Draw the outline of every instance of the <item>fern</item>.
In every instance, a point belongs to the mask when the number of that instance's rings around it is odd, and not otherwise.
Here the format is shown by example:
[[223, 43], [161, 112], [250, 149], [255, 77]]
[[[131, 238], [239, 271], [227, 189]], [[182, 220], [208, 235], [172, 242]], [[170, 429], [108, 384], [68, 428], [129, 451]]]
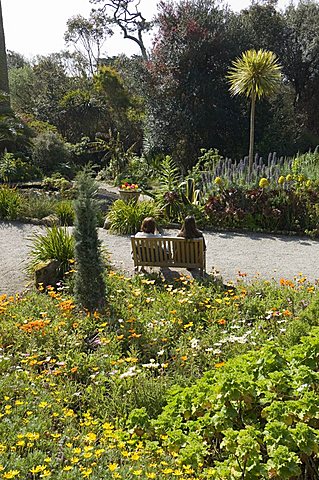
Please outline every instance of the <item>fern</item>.
[[172, 158], [168, 154], [162, 162], [159, 173], [159, 177], [160, 189], [163, 191], [172, 191], [176, 189], [181, 177], [180, 172], [178, 167]]

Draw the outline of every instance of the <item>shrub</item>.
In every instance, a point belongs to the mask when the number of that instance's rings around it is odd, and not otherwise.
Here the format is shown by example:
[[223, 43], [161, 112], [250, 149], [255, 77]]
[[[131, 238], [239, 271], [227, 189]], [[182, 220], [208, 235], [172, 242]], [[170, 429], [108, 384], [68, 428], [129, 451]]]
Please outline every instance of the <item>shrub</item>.
[[97, 231], [97, 203], [95, 197], [97, 188], [89, 170], [85, 169], [77, 177], [77, 184], [78, 195], [74, 203], [75, 215], [75, 230], [74, 228], [76, 269], [74, 290], [76, 299], [79, 305], [91, 312], [98, 310], [102, 310], [105, 304], [106, 289], [103, 275], [104, 271], [101, 254], [101, 247]]
[[35, 138], [33, 149], [33, 160], [36, 166], [40, 168], [46, 175], [58, 170], [63, 170], [67, 168], [68, 163], [70, 160], [70, 153], [63, 139], [57, 134], [48, 130]]
[[23, 195], [23, 200], [21, 208], [21, 217], [26, 218], [30, 218], [41, 219], [52, 214], [55, 210], [58, 202], [56, 198], [48, 195], [41, 192], [32, 191]]
[[61, 276], [70, 269], [70, 260], [74, 258], [74, 239], [71, 233], [68, 232], [66, 228], [54, 226], [46, 228], [45, 234], [40, 233], [36, 233], [31, 237], [32, 247], [30, 254], [31, 259], [28, 268], [30, 272], [34, 271], [37, 265], [46, 261], [55, 259], [60, 262], [60, 272]]
[[113, 204], [108, 214], [108, 219], [110, 223], [110, 231], [124, 235], [129, 234], [135, 234], [139, 229], [144, 218], [151, 216], [155, 218], [159, 217], [159, 211], [153, 202], [148, 201], [136, 202], [126, 202], [122, 200], [116, 200]]
[[0, 219], [13, 220], [17, 218], [20, 212], [21, 206], [21, 198], [18, 192], [14, 189], [10, 188], [7, 186], [0, 186]]
[[21, 181], [27, 181], [40, 177], [41, 173], [38, 168], [25, 161], [20, 158], [16, 158], [14, 154], [6, 152], [0, 159], [0, 181], [11, 183]]
[[318, 448], [318, 425], [317, 414], [318, 402], [316, 377], [318, 367], [319, 342], [318, 328], [313, 330], [313, 336], [304, 337], [302, 343], [286, 351], [271, 344], [255, 352], [236, 357], [228, 362], [215, 365], [215, 371], [209, 372], [193, 386], [183, 389], [176, 389], [169, 394], [167, 406], [153, 423], [158, 447], [158, 438], [162, 438], [161, 447], [168, 452], [177, 452], [182, 462], [196, 466], [203, 464], [207, 467], [205, 474], [213, 479], [257, 478], [291, 479], [297, 476], [301, 479], [314, 478], [319, 466], [317, 454]]
[[69, 200], [62, 200], [56, 204], [55, 211], [59, 219], [61, 225], [73, 225], [74, 221], [75, 214], [72, 202]]

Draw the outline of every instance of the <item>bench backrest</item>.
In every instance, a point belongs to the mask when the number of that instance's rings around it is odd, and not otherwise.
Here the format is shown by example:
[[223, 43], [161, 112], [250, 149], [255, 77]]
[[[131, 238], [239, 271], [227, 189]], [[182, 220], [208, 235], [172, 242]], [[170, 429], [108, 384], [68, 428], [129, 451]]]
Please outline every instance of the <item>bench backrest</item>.
[[156, 237], [152, 238], [131, 236], [132, 253], [135, 266], [170, 266], [205, 269], [205, 255], [203, 238], [187, 239], [176, 237]]

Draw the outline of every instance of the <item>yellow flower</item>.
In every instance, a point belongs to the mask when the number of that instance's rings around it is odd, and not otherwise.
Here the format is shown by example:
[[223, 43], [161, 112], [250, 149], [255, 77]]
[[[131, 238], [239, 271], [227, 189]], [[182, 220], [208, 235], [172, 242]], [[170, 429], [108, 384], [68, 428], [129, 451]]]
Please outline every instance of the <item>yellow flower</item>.
[[260, 179], [259, 183], [259, 187], [261, 188], [265, 188], [269, 186], [269, 182], [268, 179], [263, 177], [263, 178]]
[[154, 479], [156, 478], [156, 474], [153, 472], [149, 473], [146, 474], [147, 478]]
[[11, 470], [3, 474], [3, 479], [12, 479], [20, 473], [19, 470]]
[[113, 472], [118, 468], [118, 464], [114, 463], [112, 463], [108, 465], [109, 470], [112, 472]]
[[47, 470], [44, 470], [40, 476], [40, 478], [45, 478], [51, 476], [51, 472], [50, 471], [46, 469]]
[[278, 182], [280, 185], [284, 184], [286, 180], [284, 176], [280, 176], [278, 180]]
[[89, 477], [93, 471], [93, 469], [91, 468], [87, 468], [89, 469], [82, 470], [81, 473], [83, 477]]
[[289, 173], [286, 177], [286, 181], [287, 181], [289, 182], [293, 180], [293, 176], [290, 174]]
[[223, 181], [222, 181], [221, 177], [217, 176], [214, 180], [214, 184], [219, 185], [221, 185]]
[[36, 474], [44, 471], [45, 469], [46, 471], [46, 466], [42, 465], [38, 465], [30, 469], [30, 472], [34, 474]]
[[91, 432], [90, 432], [86, 435], [85, 439], [86, 441], [91, 442], [95, 442], [97, 438], [97, 435], [95, 433]]

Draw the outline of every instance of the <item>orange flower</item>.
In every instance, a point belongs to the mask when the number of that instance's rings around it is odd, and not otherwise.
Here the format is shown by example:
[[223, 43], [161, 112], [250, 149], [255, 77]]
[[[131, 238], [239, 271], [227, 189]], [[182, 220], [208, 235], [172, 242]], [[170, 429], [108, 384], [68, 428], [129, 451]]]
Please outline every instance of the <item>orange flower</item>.
[[291, 281], [287, 279], [281, 278], [280, 281], [280, 285], [284, 286], [288, 286], [292, 288], [294, 288], [295, 284]]
[[226, 323], [226, 319], [221, 319], [217, 321], [219, 322], [218, 323], [221, 325], [225, 325]]
[[220, 363], [216, 363], [215, 366], [214, 364], [215, 368], [219, 368], [224, 366], [225, 364], [225, 362], [218, 362]]

